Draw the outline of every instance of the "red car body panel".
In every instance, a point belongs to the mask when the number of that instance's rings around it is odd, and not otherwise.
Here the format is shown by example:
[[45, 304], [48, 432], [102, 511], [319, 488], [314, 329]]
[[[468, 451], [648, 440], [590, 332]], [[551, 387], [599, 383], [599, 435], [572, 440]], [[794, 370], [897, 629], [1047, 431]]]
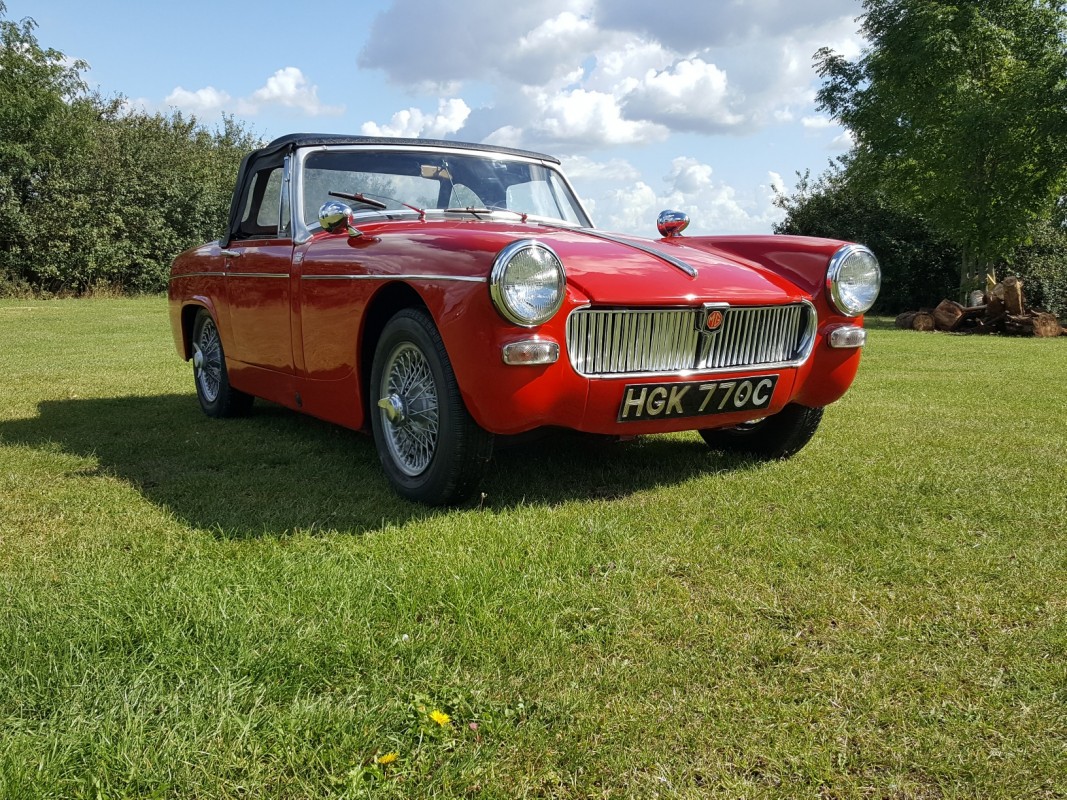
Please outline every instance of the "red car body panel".
[[[820, 331], [811, 357], [801, 367], [745, 372], [744, 377], [781, 373], [768, 414], [792, 402], [821, 407], [841, 397], [856, 376], [860, 350], [833, 350], [825, 344], [825, 331], [836, 324], [858, 324], [863, 321], [838, 315], [826, 302], [824, 287], [827, 260], [842, 242], [788, 237], [678, 237], [653, 243], [698, 269], [695, 279], [654, 256], [620, 243], [593, 238], [578, 231], [537, 225], [474, 220], [410, 221], [365, 224], [360, 238], [320, 232], [304, 245], [248, 243], [240, 258], [225, 259], [224, 275], [171, 281], [172, 318], [186, 302], [215, 308], [223, 335], [234, 343], [227, 364], [233, 384], [244, 391], [349, 427], [364, 426], [364, 388], [361, 384], [360, 342], [364, 311], [390, 282], [403, 282], [414, 290], [431, 313], [444, 340], [467, 408], [481, 427], [498, 434], [515, 434], [550, 425], [596, 433], [632, 435], [692, 429], [694, 418], [619, 423], [617, 414], [624, 385], [662, 382], [665, 377], [587, 378], [577, 374], [564, 356], [553, 365], [518, 367], [502, 364], [502, 345], [535, 337], [557, 342], [566, 354], [566, 319], [573, 309], [602, 303], [631, 307], [698, 306], [709, 301], [739, 305], [778, 305], [809, 298], [819, 311]], [[553, 319], [533, 331], [506, 322], [490, 304], [487, 282], [463, 282], [434, 279], [488, 275], [494, 256], [508, 243], [530, 237], [555, 249], [566, 266], [568, 283], [565, 305]], [[212, 249], [198, 248], [179, 257], [173, 275], [211, 273], [219, 260]], [[745, 420], [745, 413], [701, 418], [702, 423], [725, 427]], [[290, 267], [289, 280], [247, 276], [248, 266], [279, 275]], [[180, 353], [188, 355], [180, 324], [174, 324]], [[227, 313], [216, 310], [223, 297]]]

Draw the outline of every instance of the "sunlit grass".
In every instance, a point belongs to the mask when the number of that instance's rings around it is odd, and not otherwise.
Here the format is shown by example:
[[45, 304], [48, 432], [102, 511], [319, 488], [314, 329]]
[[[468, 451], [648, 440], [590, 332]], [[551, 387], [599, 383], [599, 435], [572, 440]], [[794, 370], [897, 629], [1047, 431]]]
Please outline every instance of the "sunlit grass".
[[961, 337], [896, 331], [876, 321], [857, 384], [827, 415], [813, 443], [792, 461], [761, 465], [708, 452], [696, 435], [646, 438], [626, 445], [600, 447], [569, 437], [499, 452], [481, 498], [462, 510], [430, 510], [398, 500], [381, 477], [370, 438], [263, 404], [247, 419], [213, 422], [198, 411], [188, 367], [174, 354], [163, 299], [0, 303], [0, 794], [2, 798], [71, 797], [1061, 797], [1067, 794], [1067, 468], [1067, 341]]

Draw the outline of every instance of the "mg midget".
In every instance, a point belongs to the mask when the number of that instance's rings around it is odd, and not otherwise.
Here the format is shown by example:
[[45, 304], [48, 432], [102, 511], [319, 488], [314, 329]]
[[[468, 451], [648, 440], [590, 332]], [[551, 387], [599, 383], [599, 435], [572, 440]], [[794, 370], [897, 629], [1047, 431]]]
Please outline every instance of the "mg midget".
[[865, 246], [832, 240], [781, 236], [686, 236], [687, 216], [667, 210], [658, 218], [658, 239], [606, 232], [595, 228], [555, 157], [533, 152], [464, 142], [292, 133], [248, 154], [239, 168], [226, 231], [220, 239], [188, 250], [175, 259], [169, 284], [170, 319], [178, 354], [191, 362], [196, 395], [205, 414], [219, 418], [247, 413], [257, 397], [354, 429], [370, 429], [386, 477], [401, 495], [428, 504], [458, 503], [477, 490], [497, 438], [554, 427], [618, 437], [696, 430], [711, 447], [767, 459], [789, 458], [813, 437], [827, 405], [842, 397], [854, 379], [866, 337], [862, 316], [874, 303], [881, 283], [878, 261]]

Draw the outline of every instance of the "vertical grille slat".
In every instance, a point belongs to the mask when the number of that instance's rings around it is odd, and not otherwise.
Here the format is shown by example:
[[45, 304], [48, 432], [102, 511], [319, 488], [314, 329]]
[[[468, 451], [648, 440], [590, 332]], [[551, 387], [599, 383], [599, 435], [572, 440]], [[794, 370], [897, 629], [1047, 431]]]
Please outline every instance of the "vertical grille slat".
[[702, 328], [708, 313], [702, 308], [655, 309], [580, 309], [572, 313], [567, 322], [567, 349], [572, 366], [582, 375], [600, 376], [724, 370], [792, 362], [805, 355], [811, 333], [813, 309], [807, 303], [782, 306], [734, 307], [723, 309], [724, 321], [717, 331], [709, 332]]

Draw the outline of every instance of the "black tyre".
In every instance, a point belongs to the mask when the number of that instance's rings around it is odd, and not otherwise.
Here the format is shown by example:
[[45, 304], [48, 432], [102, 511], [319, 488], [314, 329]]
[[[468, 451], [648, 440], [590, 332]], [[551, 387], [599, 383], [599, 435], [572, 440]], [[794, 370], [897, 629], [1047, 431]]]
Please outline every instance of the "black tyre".
[[371, 425], [378, 454], [386, 475], [400, 494], [410, 499], [431, 505], [455, 504], [469, 497], [478, 487], [492, 452], [492, 436], [476, 424], [465, 407], [443, 341], [431, 318], [423, 310], [406, 309], [399, 312], [386, 324], [375, 350], [369, 389]]
[[760, 459], [771, 460], [786, 459], [800, 451], [814, 436], [823, 415], [823, 408], [812, 408], [791, 403], [777, 414], [746, 424], [730, 428], [700, 430], [700, 434], [708, 445], [714, 449], [749, 455]]
[[254, 397], [233, 388], [229, 382], [221, 338], [213, 318], [206, 309], [200, 309], [195, 318], [192, 335], [193, 366], [194, 380], [198, 399], [205, 414], [214, 418], [238, 416], [248, 413], [253, 403]]

